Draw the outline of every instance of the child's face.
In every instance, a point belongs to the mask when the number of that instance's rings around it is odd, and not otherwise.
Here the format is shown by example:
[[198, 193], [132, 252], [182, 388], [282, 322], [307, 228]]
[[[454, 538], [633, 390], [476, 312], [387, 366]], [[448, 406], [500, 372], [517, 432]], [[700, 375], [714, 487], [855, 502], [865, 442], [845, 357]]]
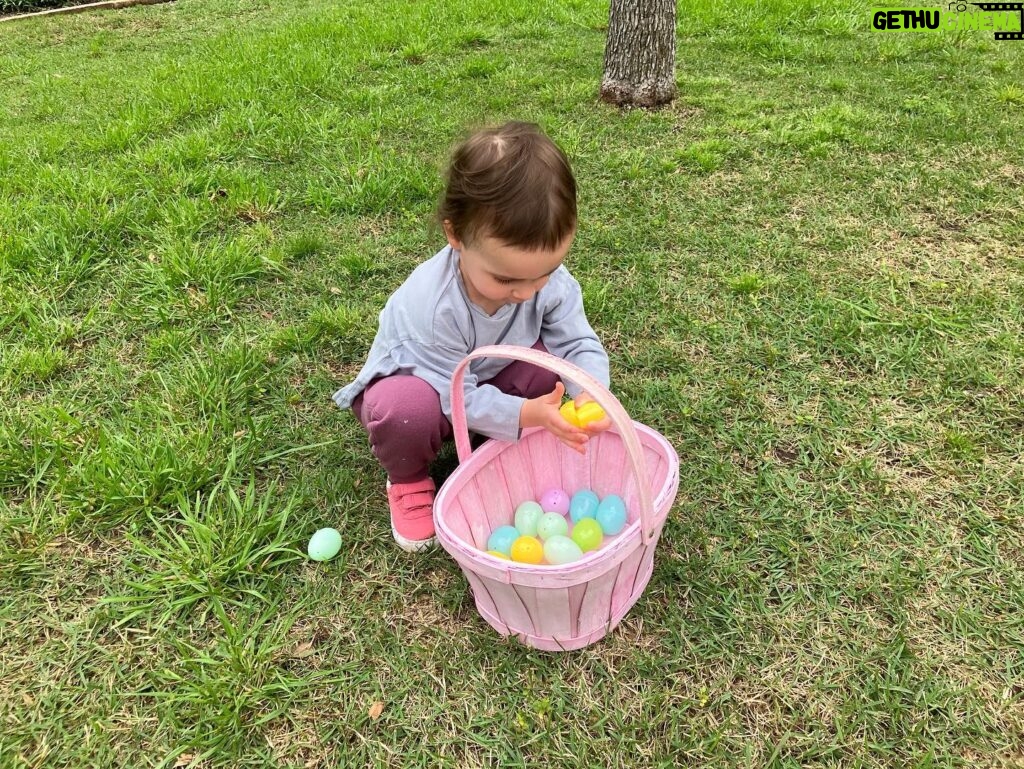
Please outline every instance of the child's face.
[[450, 245], [460, 252], [460, 270], [470, 299], [491, 314], [506, 304], [527, 302], [546, 284], [550, 276], [562, 263], [572, 244], [575, 232], [569, 234], [563, 243], [552, 250], [530, 251], [507, 245], [501, 241], [486, 235], [477, 236], [471, 245], [455, 237], [446, 221], [445, 228]]

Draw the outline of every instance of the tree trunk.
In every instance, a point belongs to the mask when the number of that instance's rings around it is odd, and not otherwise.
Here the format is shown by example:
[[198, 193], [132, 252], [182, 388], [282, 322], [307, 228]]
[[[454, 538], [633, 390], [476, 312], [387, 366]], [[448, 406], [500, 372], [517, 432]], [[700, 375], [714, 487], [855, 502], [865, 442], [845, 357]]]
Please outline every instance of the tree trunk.
[[674, 68], [675, 62], [675, 36], [676, 0], [611, 0], [601, 93], [603, 100], [622, 106], [654, 107], [671, 101], [676, 95]]

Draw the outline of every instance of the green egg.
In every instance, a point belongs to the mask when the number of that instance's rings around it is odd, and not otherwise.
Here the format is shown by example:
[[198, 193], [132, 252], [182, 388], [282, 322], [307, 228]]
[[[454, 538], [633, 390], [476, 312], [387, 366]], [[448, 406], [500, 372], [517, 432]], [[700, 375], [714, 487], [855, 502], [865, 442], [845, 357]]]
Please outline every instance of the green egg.
[[601, 546], [603, 539], [603, 532], [599, 523], [594, 518], [585, 518], [576, 523], [572, 530], [571, 538], [580, 548], [584, 552], [595, 550]]
[[582, 549], [571, 539], [564, 535], [553, 535], [544, 542], [544, 555], [549, 564], [556, 565], [564, 565], [578, 560], [583, 557]]
[[541, 517], [537, 527], [537, 533], [540, 539], [545, 541], [554, 535], [568, 535], [568, 523], [564, 516], [556, 512], [545, 512]]
[[339, 532], [332, 528], [323, 528], [314, 533], [309, 542], [307, 550], [309, 556], [312, 560], [319, 561], [326, 561], [335, 557], [340, 549], [342, 540]]
[[514, 520], [516, 529], [524, 536], [537, 536], [538, 532], [538, 525], [544, 513], [540, 505], [533, 501], [525, 501], [518, 506], [515, 512]]

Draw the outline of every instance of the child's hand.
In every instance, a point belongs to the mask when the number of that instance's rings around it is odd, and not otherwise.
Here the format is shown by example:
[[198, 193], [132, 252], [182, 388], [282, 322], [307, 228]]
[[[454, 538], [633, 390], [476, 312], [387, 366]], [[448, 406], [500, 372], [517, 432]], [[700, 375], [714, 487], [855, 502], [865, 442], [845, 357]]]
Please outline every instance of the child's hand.
[[570, 424], [560, 414], [559, 409], [565, 390], [563, 382], [557, 382], [553, 391], [549, 394], [525, 401], [520, 412], [520, 427], [543, 427], [553, 434], [565, 445], [581, 453], [585, 453], [585, 444], [590, 439], [586, 431]]
[[[606, 415], [599, 420], [594, 421], [584, 425], [582, 429], [591, 434], [595, 434], [608, 429], [613, 425], [609, 417]], [[579, 394], [574, 400], [575, 407], [578, 409], [585, 403], [590, 402], [597, 402], [585, 391]]]

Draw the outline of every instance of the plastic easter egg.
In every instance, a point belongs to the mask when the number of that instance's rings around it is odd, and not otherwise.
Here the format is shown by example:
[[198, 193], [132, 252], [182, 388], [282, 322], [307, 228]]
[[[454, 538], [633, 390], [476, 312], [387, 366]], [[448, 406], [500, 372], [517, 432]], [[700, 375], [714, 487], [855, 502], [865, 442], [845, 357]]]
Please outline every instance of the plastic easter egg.
[[574, 401], [570, 400], [561, 405], [559, 411], [563, 418], [571, 424], [577, 427], [584, 427], [589, 424], [603, 419], [606, 415], [602, 407], [595, 402], [589, 401], [576, 408]]
[[486, 549], [489, 551], [497, 551], [507, 556], [510, 555], [513, 542], [521, 536], [518, 530], [513, 526], [509, 525], [505, 525], [494, 530], [488, 539]]
[[576, 419], [580, 427], [584, 427], [589, 424], [605, 418], [606, 415], [602, 407], [595, 402], [589, 401], [576, 408]]
[[509, 555], [499, 551], [495, 550], [487, 550], [487, 554], [502, 560], [510, 560]]
[[627, 519], [627, 513], [624, 501], [618, 495], [608, 495], [600, 502], [595, 517], [605, 535], [612, 536], [617, 535], [625, 527]]
[[537, 503], [533, 501], [525, 501], [518, 506], [515, 513], [515, 526], [522, 536], [537, 536], [537, 526], [544, 512], [541, 506]]
[[565, 535], [553, 535], [544, 542], [543, 550], [545, 559], [552, 565], [562, 565], [574, 562], [583, 557], [583, 552], [577, 543]]
[[316, 561], [326, 561], [331, 559], [336, 556], [340, 549], [342, 541], [340, 533], [336, 530], [332, 528], [322, 528], [314, 533], [308, 544], [307, 551], [310, 558]]
[[563, 515], [556, 512], [545, 512], [537, 526], [537, 532], [540, 539], [545, 541], [551, 537], [557, 535], [567, 535], [569, 530], [568, 522]]
[[511, 548], [511, 559], [517, 562], [531, 564], [540, 564], [544, 556], [543, 546], [538, 538], [527, 536], [521, 536], [514, 541]]
[[599, 505], [599, 497], [592, 491], [584, 489], [577, 492], [573, 495], [570, 504], [569, 513], [572, 521], [575, 523], [584, 518], [595, 518]]
[[540, 505], [545, 512], [556, 512], [564, 516], [569, 513], [570, 498], [564, 490], [557, 488], [552, 488], [547, 491], [541, 496]]
[[563, 403], [559, 410], [562, 417], [573, 426], [579, 427], [580, 425], [575, 404], [571, 399]]
[[603, 540], [603, 532], [601, 526], [595, 519], [590, 518], [586, 518], [579, 521], [573, 528], [571, 538], [580, 548], [584, 553], [599, 548]]

